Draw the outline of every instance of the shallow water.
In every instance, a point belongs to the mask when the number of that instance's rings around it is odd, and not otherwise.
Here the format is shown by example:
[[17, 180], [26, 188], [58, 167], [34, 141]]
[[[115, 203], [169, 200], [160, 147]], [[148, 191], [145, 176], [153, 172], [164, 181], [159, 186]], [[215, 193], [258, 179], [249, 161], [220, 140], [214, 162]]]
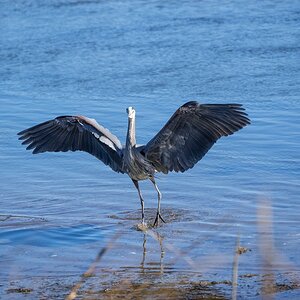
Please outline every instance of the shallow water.
[[[33, 288], [26, 297], [60, 298], [67, 294], [96, 256], [116, 232], [121, 234], [113, 248], [109, 249], [98, 265], [95, 278], [90, 279], [87, 289], [96, 290], [110, 288], [112, 283], [124, 283], [124, 278], [138, 284], [145, 282], [181, 286], [182, 282], [217, 281], [231, 280], [233, 260], [237, 235], [242, 246], [252, 249], [239, 258], [239, 275], [254, 274], [256, 279], [239, 277], [238, 296], [243, 297], [258, 297], [266, 268], [263, 264], [260, 250], [262, 240], [257, 220], [266, 199], [271, 202], [273, 218], [273, 242], [278, 255], [273, 255], [273, 270], [279, 283], [289, 281], [291, 277], [299, 283], [300, 209], [299, 193], [300, 155], [300, 128], [299, 124], [300, 100], [299, 32], [300, 8], [298, 1], [228, 1], [224, 2], [172, 1], [66, 1], [59, 0], [44, 3], [39, 1], [0, 1], [0, 155], [1, 173], [0, 206], [0, 298], [15, 299], [25, 297], [14, 288]], [[125, 108], [133, 105], [137, 111], [137, 139], [139, 144], [146, 143], [161, 128], [178, 106], [191, 99], [209, 103], [223, 103], [236, 102], [244, 105], [252, 121], [251, 125], [232, 136], [221, 139], [193, 169], [183, 174], [159, 175], [158, 184], [163, 194], [162, 207], [166, 223], [153, 232], [157, 239], [136, 230], [140, 215], [138, 196], [129, 178], [113, 172], [87, 153], [53, 153], [33, 155], [17, 141], [17, 132], [58, 115], [81, 114], [94, 118], [124, 141], [127, 127]], [[145, 199], [147, 222], [153, 221], [156, 204], [156, 194], [150, 182], [141, 182]], [[231, 285], [221, 284], [212, 294], [230, 297]], [[278, 292], [277, 297], [299, 298], [300, 291]]]

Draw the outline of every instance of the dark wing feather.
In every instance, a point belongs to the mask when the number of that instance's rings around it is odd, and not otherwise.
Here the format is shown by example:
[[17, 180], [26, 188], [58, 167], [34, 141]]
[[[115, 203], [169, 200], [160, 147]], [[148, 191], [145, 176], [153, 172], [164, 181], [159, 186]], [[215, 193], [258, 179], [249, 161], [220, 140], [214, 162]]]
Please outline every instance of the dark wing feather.
[[177, 110], [166, 124], [148, 144], [140, 148], [140, 150], [159, 172], [168, 173], [168, 171], [184, 172], [188, 169], [193, 167], [207, 152], [220, 137], [230, 135], [247, 125], [250, 121], [240, 104], [200, 104], [194, 101], [192, 101], [183, 105]]
[[20, 140], [24, 140], [21, 144], [27, 144], [27, 150], [33, 149], [34, 154], [48, 151], [49, 152], [57, 152], [76, 151], [78, 150], [87, 152], [93, 155], [99, 159], [105, 164], [110, 166], [114, 171], [124, 173], [122, 169], [122, 147], [120, 141], [106, 129], [100, 125], [93, 119], [82, 116], [61, 116], [37, 125], [22, 131], [17, 134], [20, 135]]

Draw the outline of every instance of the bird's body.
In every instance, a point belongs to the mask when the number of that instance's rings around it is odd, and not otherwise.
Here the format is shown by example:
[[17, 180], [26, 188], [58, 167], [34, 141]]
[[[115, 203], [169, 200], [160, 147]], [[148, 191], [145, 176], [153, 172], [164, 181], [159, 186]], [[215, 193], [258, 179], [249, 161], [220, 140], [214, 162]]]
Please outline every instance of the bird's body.
[[20, 139], [25, 141], [21, 144], [29, 144], [27, 149], [34, 149], [33, 153], [68, 151], [84, 151], [93, 155], [117, 172], [127, 174], [132, 180], [138, 191], [142, 208], [142, 221], [144, 225], [144, 201], [138, 184], [140, 180], [150, 179], [158, 194], [158, 203], [157, 216], [153, 225], [157, 225], [160, 219], [164, 221], [160, 213], [160, 205], [161, 195], [154, 178], [155, 172], [161, 172], [166, 174], [170, 171], [183, 172], [193, 167], [207, 152], [220, 137], [229, 135], [251, 123], [240, 104], [200, 104], [194, 101], [190, 101], [180, 107], [173, 115], [162, 129], [145, 145], [137, 146], [135, 134], [135, 110], [131, 107], [127, 108], [128, 118], [128, 127], [126, 141], [126, 145], [122, 146], [118, 138], [92, 119], [82, 116], [62, 116], [37, 125], [20, 132]]
[[123, 169], [128, 175], [131, 179], [139, 181], [149, 179], [149, 178], [154, 176], [155, 170], [155, 169], [150, 162], [145, 159], [145, 158], [136, 147], [134, 147], [129, 151], [131, 152], [124, 153], [124, 160]]

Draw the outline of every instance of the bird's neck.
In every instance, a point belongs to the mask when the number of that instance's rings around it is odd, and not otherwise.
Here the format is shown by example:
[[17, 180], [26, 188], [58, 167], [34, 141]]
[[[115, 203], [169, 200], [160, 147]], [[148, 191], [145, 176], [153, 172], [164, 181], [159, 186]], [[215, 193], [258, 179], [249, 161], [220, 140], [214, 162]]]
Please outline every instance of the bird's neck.
[[126, 148], [129, 149], [135, 146], [136, 145], [135, 130], [135, 119], [133, 118], [128, 118], [128, 127], [126, 143]]

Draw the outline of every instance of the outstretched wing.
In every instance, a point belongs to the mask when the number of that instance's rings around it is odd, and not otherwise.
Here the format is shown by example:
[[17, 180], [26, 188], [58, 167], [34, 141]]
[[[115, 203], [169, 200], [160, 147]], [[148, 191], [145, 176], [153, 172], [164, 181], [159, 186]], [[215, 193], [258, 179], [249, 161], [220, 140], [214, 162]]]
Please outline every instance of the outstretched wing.
[[121, 144], [117, 137], [110, 133], [107, 129], [100, 125], [93, 119], [82, 116], [61, 116], [37, 125], [22, 131], [17, 134], [20, 135], [20, 140], [24, 140], [21, 144], [29, 144], [26, 149], [28, 150], [33, 149], [33, 154], [49, 151], [50, 152], [57, 152], [76, 151], [78, 150], [87, 152], [93, 155], [99, 159], [105, 164], [110, 166], [114, 171], [123, 173], [122, 168]]
[[141, 151], [145, 156], [154, 166], [157, 171], [167, 173], [170, 171], [183, 172], [192, 167], [200, 160], [220, 137], [230, 135], [247, 125], [250, 121], [240, 104], [200, 104], [195, 101], [190, 101], [179, 108], [173, 115], [163, 128], [159, 131], [157, 135], [144, 146]]

